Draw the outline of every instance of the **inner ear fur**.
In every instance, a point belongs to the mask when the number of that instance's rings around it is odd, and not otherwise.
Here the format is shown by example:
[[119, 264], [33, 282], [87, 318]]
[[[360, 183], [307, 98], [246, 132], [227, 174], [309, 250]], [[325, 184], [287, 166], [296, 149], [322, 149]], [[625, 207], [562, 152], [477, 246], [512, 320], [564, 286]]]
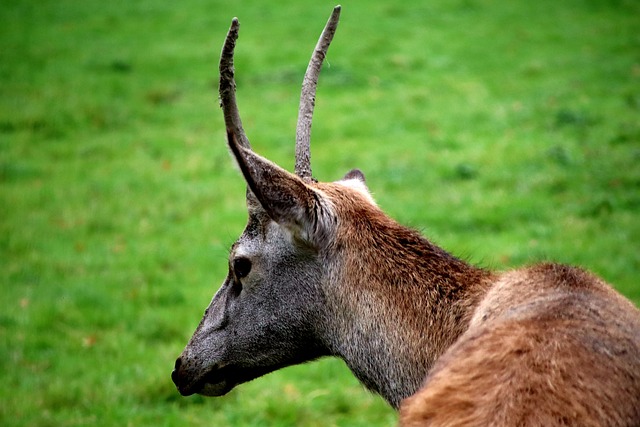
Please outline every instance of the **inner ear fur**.
[[[249, 149], [239, 145], [233, 132], [228, 131], [228, 140], [230, 148], [241, 170], [250, 191], [273, 221], [290, 229], [299, 237], [314, 245], [320, 245], [325, 241], [327, 236], [332, 230], [335, 221], [332, 207], [326, 197], [308, 185], [299, 177], [285, 170], [267, 159], [260, 156]], [[248, 202], [250, 196], [248, 191]]]

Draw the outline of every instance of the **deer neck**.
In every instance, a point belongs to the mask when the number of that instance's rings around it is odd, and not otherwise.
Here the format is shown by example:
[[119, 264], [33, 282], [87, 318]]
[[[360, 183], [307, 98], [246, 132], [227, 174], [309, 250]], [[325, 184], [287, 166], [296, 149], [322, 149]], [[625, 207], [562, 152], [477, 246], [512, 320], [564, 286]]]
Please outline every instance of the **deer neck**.
[[467, 264], [434, 245], [415, 231], [401, 226], [385, 216], [362, 219], [356, 227], [348, 227], [356, 234], [336, 240], [340, 262], [333, 283], [337, 285], [329, 299], [333, 302], [331, 317], [334, 325], [329, 345], [334, 354], [342, 358], [361, 382], [368, 388], [378, 393], [396, 408], [404, 398], [414, 393], [421, 385], [434, 362], [467, 328], [473, 312], [489, 285], [491, 273]]

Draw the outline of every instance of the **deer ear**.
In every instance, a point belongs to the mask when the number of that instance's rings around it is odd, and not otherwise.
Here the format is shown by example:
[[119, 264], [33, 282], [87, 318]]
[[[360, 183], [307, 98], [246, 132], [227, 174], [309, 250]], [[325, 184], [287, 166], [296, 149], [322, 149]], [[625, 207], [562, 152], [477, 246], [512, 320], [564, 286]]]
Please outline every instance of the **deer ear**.
[[351, 180], [355, 179], [361, 181], [361, 183], [366, 184], [365, 176], [364, 175], [362, 171], [358, 169], [353, 169], [347, 173], [343, 178], [343, 180]]
[[227, 134], [229, 146], [243, 174], [248, 186], [248, 203], [251, 192], [254, 198], [252, 202], [257, 200], [272, 220], [281, 225], [290, 229], [298, 237], [315, 246], [323, 245], [327, 241], [335, 227], [336, 220], [331, 203], [321, 194], [304, 183], [302, 179], [239, 144], [233, 132], [228, 129]]

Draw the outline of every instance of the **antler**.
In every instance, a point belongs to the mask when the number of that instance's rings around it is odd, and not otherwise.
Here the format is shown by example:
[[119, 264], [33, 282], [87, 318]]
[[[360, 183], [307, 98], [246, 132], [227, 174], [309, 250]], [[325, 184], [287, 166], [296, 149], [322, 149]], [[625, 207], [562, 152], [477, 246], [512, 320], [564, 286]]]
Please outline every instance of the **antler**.
[[236, 41], [238, 37], [239, 27], [239, 22], [237, 18], [233, 18], [232, 22], [223, 46], [220, 58], [219, 69], [220, 75], [219, 86], [220, 106], [223, 110], [224, 117], [227, 133], [232, 132], [236, 137], [242, 147], [250, 148], [250, 144], [243, 128], [237, 105], [235, 94], [236, 90], [236, 85], [234, 77], [234, 69], [233, 58]]
[[334, 35], [338, 24], [341, 8], [339, 4], [334, 9], [317, 43], [309, 63], [303, 80], [296, 133], [295, 168], [295, 173], [306, 181], [313, 181], [310, 160], [310, 142], [312, 118], [315, 104], [315, 98], [318, 79], [322, 64]]

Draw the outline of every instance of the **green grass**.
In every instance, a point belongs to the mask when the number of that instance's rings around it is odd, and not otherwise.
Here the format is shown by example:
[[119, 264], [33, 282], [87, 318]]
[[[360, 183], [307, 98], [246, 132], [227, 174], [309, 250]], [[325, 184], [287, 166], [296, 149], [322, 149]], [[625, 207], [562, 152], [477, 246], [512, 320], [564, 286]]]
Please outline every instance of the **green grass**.
[[[363, 390], [340, 361], [328, 360], [287, 369], [241, 386], [222, 399], [180, 398], [169, 378], [172, 366], [225, 273], [227, 249], [244, 227], [244, 184], [227, 153], [216, 91], [218, 54], [231, 18], [238, 15], [242, 25], [236, 60], [239, 104], [255, 150], [291, 169], [299, 86], [309, 55], [334, 3], [187, 0], [182, 2], [11, 1], [0, 7], [0, 299], [0, 423], [4, 426], [155, 425], [297, 425], [390, 426], [397, 415], [379, 398]], [[536, 1], [458, 0], [393, 3], [360, 0], [343, 3], [343, 17], [320, 82], [312, 145], [315, 175], [322, 180], [335, 180], [352, 167], [362, 168], [381, 207], [401, 222], [421, 229], [440, 245], [477, 263], [502, 269], [547, 258], [584, 266], [603, 276], [636, 303], [640, 303], [640, 218], [640, 2], [629, 0]]]

